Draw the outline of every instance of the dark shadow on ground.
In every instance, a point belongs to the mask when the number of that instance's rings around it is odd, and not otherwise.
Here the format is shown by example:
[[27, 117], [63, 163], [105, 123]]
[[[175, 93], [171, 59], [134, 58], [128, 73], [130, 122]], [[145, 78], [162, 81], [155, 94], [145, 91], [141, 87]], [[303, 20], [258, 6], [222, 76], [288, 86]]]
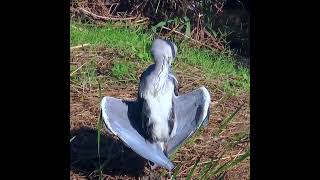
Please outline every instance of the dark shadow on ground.
[[[103, 174], [114, 176], [119, 175], [125, 175], [131, 177], [139, 177], [144, 175], [144, 168], [146, 161], [141, 157], [123, 144], [121, 141], [114, 138], [108, 134], [108, 136], [101, 134], [100, 145], [100, 150], [101, 164], [105, 163], [105, 167], [103, 169]], [[70, 169], [76, 173], [89, 177], [96, 176], [95, 170], [99, 169], [99, 160], [97, 152], [97, 130], [89, 128], [82, 128], [75, 130], [71, 130], [70, 135], [72, 137], [77, 136], [70, 143]]]

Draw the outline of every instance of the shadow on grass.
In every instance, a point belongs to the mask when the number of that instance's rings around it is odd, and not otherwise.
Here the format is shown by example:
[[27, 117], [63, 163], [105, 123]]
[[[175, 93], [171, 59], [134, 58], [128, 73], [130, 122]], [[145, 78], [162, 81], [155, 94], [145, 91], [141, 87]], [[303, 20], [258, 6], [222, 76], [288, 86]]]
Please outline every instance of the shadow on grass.
[[[121, 141], [114, 139], [111, 135], [107, 136], [101, 133], [100, 146], [100, 152], [101, 164], [105, 163], [103, 170], [103, 174], [114, 176], [119, 175], [125, 175], [131, 177], [139, 177], [144, 175], [144, 168], [146, 161], [141, 157], [123, 144]], [[70, 143], [70, 169], [76, 173], [89, 177], [95, 176], [98, 174], [93, 172], [99, 169], [99, 160], [97, 152], [97, 130], [89, 128], [81, 128], [76, 130], [71, 130], [70, 135], [72, 137], [77, 136]]]

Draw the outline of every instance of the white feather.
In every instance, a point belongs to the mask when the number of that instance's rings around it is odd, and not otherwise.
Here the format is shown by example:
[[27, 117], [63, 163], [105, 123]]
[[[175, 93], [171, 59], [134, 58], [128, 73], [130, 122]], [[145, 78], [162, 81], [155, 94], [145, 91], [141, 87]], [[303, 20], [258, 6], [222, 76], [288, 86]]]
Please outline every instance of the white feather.
[[168, 121], [172, 108], [172, 100], [173, 96], [174, 86], [171, 81], [166, 81], [164, 88], [161, 88], [156, 96], [153, 95], [153, 92], [147, 91], [142, 95], [145, 99], [147, 103], [150, 108], [150, 118], [148, 124], [149, 126], [152, 122], [153, 124], [153, 136], [160, 140], [168, 139], [170, 130], [168, 125]]

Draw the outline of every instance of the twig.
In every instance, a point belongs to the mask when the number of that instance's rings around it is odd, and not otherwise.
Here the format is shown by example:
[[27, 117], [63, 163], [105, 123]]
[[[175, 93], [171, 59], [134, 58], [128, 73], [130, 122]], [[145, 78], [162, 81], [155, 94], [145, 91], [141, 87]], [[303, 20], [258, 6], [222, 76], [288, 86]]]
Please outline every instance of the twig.
[[[232, 158], [236, 158], [240, 156], [246, 154], [244, 153], [239, 154], [241, 153], [237, 153], [236, 155], [232, 155], [227, 157], [224, 157], [220, 159], [211, 160], [215, 162], [220, 160], [224, 160]], [[204, 161], [206, 162], [198, 163], [198, 165], [200, 165], [205, 164], [211, 161]]]
[[70, 74], [70, 76], [71, 76], [80, 69], [86, 64], [91, 61], [88, 61], [83, 64]]
[[[171, 32], [177, 31], [175, 30], [179, 27], [180, 23], [179, 21], [176, 27], [175, 25], [174, 29], [173, 27], [172, 29], [169, 33], [168, 32], [166, 36], [168, 37], [173, 33]], [[178, 30], [177, 32], [179, 32]]]
[[[220, 3], [215, 3], [214, 6], [217, 10], [217, 13], [216, 14], [222, 13], [223, 12], [222, 8], [223, 10], [224, 2]], [[220, 4], [220, 7], [217, 5]]]
[[216, 101], [212, 101], [210, 104], [215, 106], [219, 104], [223, 101], [226, 96], [227, 95], [223, 95], [220, 99]]
[[[109, 14], [114, 14], [114, 13], [118, 7], [119, 5], [119, 3], [114, 3], [116, 4], [114, 9], [113, 9], [111, 13], [110, 12], [109, 10]], [[110, 11], [112, 8], [111, 7], [115, 4], [111, 4], [113, 5], [110, 7]]]
[[91, 45], [88, 43], [86, 44], [84, 44], [71, 47], [70, 50], [72, 50], [83, 47]]
[[123, 17], [110, 17], [100, 16], [93, 13], [89, 11], [84, 9], [85, 8], [78, 7], [78, 9], [84, 13], [93, 17], [97, 19], [108, 20], [129, 20], [136, 19], [136, 17], [125, 17], [127, 18]]
[[[242, 153], [244, 149], [240, 149], [240, 151], [237, 153], [238, 154], [233, 157], [233, 160], [235, 160], [238, 156], [245, 154], [245, 153]], [[241, 153], [242, 153], [242, 154]]]
[[124, 82], [135, 81], [136, 81], [136, 79], [121, 79], [114, 81], [110, 80], [107, 82], [112, 83]]
[[212, 38], [214, 41], [213, 42], [217, 48], [222, 49], [223, 49], [223, 45], [219, 44], [219, 41], [215, 40], [217, 39], [211, 35], [208, 31], [204, 29], [204, 33], [208, 36]]
[[201, 41], [198, 41], [180, 32], [169, 28], [164, 26], [161, 28], [171, 31], [172, 30], [174, 32], [187, 38], [199, 44], [209, 48], [214, 51], [215, 49], [210, 46], [200, 42]]
[[138, 23], [148, 20], [148, 18], [142, 18], [138, 20], [133, 23]]

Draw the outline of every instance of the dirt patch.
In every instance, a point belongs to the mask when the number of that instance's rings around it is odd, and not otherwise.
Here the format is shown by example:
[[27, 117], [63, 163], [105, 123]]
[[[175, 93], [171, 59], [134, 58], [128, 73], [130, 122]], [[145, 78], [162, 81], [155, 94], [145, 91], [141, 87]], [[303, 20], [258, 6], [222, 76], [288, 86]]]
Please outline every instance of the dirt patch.
[[[101, 82], [102, 96], [111, 96], [123, 99], [135, 99], [137, 91], [137, 83], [131, 81], [126, 79], [117, 79], [110, 76], [110, 69], [115, 58], [123, 58], [124, 55], [112, 49], [101, 48], [93, 50], [89, 48], [84, 49], [80, 49], [71, 53], [71, 66], [74, 66], [73, 71], [81, 66], [83, 67], [73, 74], [71, 78], [70, 93], [70, 128], [71, 137], [75, 136], [74, 140], [71, 142], [70, 179], [98, 179], [97, 174], [94, 170], [98, 169], [97, 142], [97, 134], [96, 130], [99, 114], [99, 110], [100, 102], [98, 81], [91, 81], [89, 84], [90, 75], [86, 78], [81, 74], [86, 65], [82, 65], [94, 58], [95, 63], [95, 67], [88, 66], [95, 69], [98, 76], [96, 78]], [[250, 101], [249, 94], [244, 93], [237, 96], [229, 96], [218, 88], [220, 81], [219, 79], [206, 79], [201, 69], [183, 64], [177, 62], [174, 68], [180, 82], [180, 93], [182, 94], [203, 86], [207, 87], [210, 93], [213, 104], [210, 109], [211, 115], [209, 121], [208, 127], [199, 132], [189, 143], [184, 145], [175, 155], [173, 162], [177, 166], [181, 165], [181, 170], [178, 174], [178, 179], [186, 177], [198, 157], [202, 156], [194, 174], [197, 175], [208, 160], [215, 159], [224, 152], [223, 159], [218, 163], [223, 163], [243, 153], [250, 146], [250, 142], [243, 142], [232, 148], [227, 149], [227, 144], [231, 141], [233, 136], [244, 131], [248, 131], [250, 124]], [[107, 162], [102, 174], [108, 179], [154, 179], [162, 175], [162, 177], [169, 178], [167, 172], [161, 168], [151, 172], [145, 160], [124, 145], [118, 138], [106, 133], [106, 128], [103, 128], [101, 139], [101, 162]], [[247, 160], [226, 173], [225, 179], [249, 179], [250, 171], [249, 161]], [[238, 108], [241, 104], [245, 104], [233, 120], [221, 134], [218, 138], [212, 138], [222, 121]], [[140, 62], [137, 66], [137, 79], [148, 64]], [[138, 60], [132, 58], [132, 62], [137, 63]]]

